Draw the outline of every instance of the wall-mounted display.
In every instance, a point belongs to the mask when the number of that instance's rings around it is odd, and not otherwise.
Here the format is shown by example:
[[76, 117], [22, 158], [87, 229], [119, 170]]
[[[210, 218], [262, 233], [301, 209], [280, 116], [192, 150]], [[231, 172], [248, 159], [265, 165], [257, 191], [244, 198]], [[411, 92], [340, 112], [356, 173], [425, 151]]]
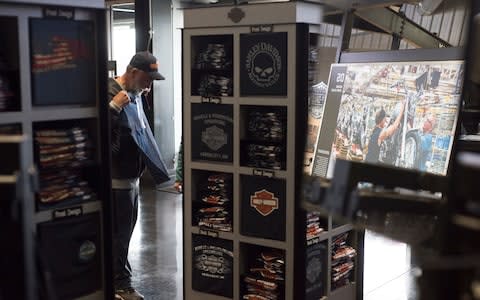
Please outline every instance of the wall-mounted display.
[[32, 101], [34, 105], [88, 104], [96, 104], [96, 84], [97, 80], [96, 71], [96, 60], [94, 35], [94, 23], [90, 21], [83, 21], [71, 20], [30, 18], [30, 39], [32, 90]]
[[191, 109], [192, 151], [192, 160], [202, 160], [224, 162], [233, 162], [233, 105], [223, 104], [197, 103], [192, 103]]
[[277, 240], [285, 240], [286, 220], [286, 191], [285, 180], [264, 178], [255, 176], [241, 176], [241, 183], [242, 192], [241, 205], [241, 233], [245, 235], [265, 238]]
[[233, 258], [233, 242], [228, 240], [221, 239], [200, 235], [192, 235], [192, 289], [202, 292], [232, 298], [233, 296]]
[[263, 33], [241, 34], [240, 37], [240, 92], [241, 96], [254, 96], [258, 95], [271, 96], [287, 96], [287, 77], [288, 73], [287, 62], [287, 32], [276, 32], [274, 33]]
[[[446, 175], [455, 131], [464, 73], [464, 61], [426, 61], [424, 62], [399, 62], [338, 64], [332, 66], [327, 98], [326, 102], [335, 107], [336, 117], [336, 128], [330, 133], [326, 132], [330, 126], [322, 125], [321, 135], [324, 139], [322, 147], [326, 147], [328, 136], [332, 136], [330, 143], [331, 160], [337, 158], [379, 164], [384, 164], [442, 175]], [[332, 171], [334, 163], [330, 163], [328, 168]]]

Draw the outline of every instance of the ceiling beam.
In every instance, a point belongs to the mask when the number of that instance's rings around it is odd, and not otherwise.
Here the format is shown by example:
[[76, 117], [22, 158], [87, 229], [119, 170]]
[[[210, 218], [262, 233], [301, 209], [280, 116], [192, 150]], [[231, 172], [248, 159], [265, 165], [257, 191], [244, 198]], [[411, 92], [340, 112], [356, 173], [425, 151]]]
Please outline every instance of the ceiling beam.
[[452, 45], [432, 33], [429, 32], [414, 22], [389, 8], [371, 8], [369, 9], [363, 9], [354, 11], [356, 16], [364, 20], [390, 34], [396, 35], [421, 48], [430, 48], [451, 47]]

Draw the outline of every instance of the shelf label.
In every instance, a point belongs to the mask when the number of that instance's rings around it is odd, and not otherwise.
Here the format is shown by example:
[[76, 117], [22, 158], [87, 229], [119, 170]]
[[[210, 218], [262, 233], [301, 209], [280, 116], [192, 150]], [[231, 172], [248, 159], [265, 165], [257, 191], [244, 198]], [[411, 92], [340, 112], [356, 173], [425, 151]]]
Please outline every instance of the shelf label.
[[307, 240], [307, 246], [312, 246], [310, 245], [318, 244], [320, 242], [320, 238], [318, 237], [314, 237], [316, 238], [313, 238], [309, 240]]
[[66, 217], [77, 216], [83, 215], [83, 208], [80, 206], [76, 207], [74, 207], [63, 209], [58, 209], [53, 211], [53, 219], [57, 219]]
[[269, 32], [273, 32], [273, 25], [257, 25], [255, 26], [251, 26], [251, 33]]
[[43, 17], [48, 18], [58, 18], [72, 20], [74, 19], [75, 11], [73, 8], [67, 8], [49, 7], [45, 7], [43, 10]]
[[206, 97], [202, 96], [201, 98], [201, 102], [203, 103], [207, 103], [220, 104], [222, 103], [222, 98], [217, 96]]
[[219, 237], [219, 233], [218, 232], [205, 229], [200, 229], [199, 232], [199, 234], [208, 236], [217, 238]]
[[270, 178], [274, 178], [275, 176], [275, 175], [274, 171], [266, 170], [254, 169], [253, 171], [253, 175], [258, 176], [260, 176]]

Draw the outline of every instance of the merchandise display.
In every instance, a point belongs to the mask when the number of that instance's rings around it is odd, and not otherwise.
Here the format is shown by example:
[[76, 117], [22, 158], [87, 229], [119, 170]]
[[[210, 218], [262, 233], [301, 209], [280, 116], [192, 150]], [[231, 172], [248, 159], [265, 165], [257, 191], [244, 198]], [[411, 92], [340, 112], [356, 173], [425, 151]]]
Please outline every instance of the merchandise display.
[[263, 177], [241, 175], [241, 187], [242, 191], [241, 204], [241, 233], [244, 235], [264, 238], [285, 241], [286, 223], [286, 184], [285, 180], [277, 179], [271, 179]]
[[[94, 22], [73, 20], [30, 18], [30, 22], [32, 91], [32, 100], [34, 105], [88, 104], [93, 105], [96, 100], [95, 88], [96, 84], [95, 67], [94, 34]], [[58, 85], [60, 78], [64, 84]]]
[[242, 293], [242, 299], [249, 300], [280, 300], [285, 299], [284, 294], [285, 268], [285, 256], [281, 251], [273, 249], [265, 249], [253, 257], [255, 258], [248, 267], [247, 272], [243, 277], [244, 289]]
[[192, 289], [210, 294], [213, 294], [231, 298], [233, 295], [233, 243], [227, 240], [199, 235], [192, 235]]
[[307, 228], [306, 229], [306, 237], [307, 241], [308, 241], [317, 237], [325, 230], [321, 227], [320, 222], [320, 213], [314, 212], [307, 212], [306, 221]]
[[276, 107], [261, 107], [255, 106], [247, 108], [247, 120], [245, 124], [247, 136], [242, 142], [243, 151], [242, 152], [242, 158], [246, 166], [279, 170], [285, 169], [285, 164], [286, 156], [285, 145], [287, 132], [286, 127], [287, 122], [286, 111], [284, 108]]
[[[446, 176], [455, 130], [463, 79], [464, 65], [462, 61], [431, 61], [429, 62], [377, 63], [367, 64], [343, 64], [333, 65], [327, 101], [340, 102], [335, 135], [331, 150], [332, 157], [350, 160], [392, 165], [398, 167], [413, 169]], [[333, 163], [328, 168], [333, 169]], [[379, 138], [374, 142], [372, 138]]]
[[192, 111], [191, 119], [192, 133], [192, 160], [203, 160], [223, 162], [233, 162], [233, 105], [223, 104], [197, 103], [192, 103], [191, 109]]
[[64, 129], [44, 129], [35, 131], [35, 143], [38, 156], [39, 173], [40, 181], [40, 190], [38, 193], [38, 205], [40, 209], [48, 208], [57, 204], [72, 204], [95, 199], [95, 194], [82, 174], [82, 168], [87, 165], [92, 163], [93, 156], [91, 142], [87, 129], [78, 127]]
[[44, 256], [44, 267], [46, 272], [49, 272], [58, 299], [74, 299], [93, 292], [102, 287], [102, 272], [101, 255], [102, 251], [101, 226], [100, 215], [97, 213], [92, 213], [79, 216], [64, 218], [38, 224], [38, 248], [40, 252], [40, 256]]
[[198, 91], [199, 95], [206, 97], [217, 96], [231, 96], [233, 92], [232, 79], [224, 76], [219, 76], [211, 74], [204, 74], [200, 80]]
[[228, 232], [232, 232], [232, 211], [233, 189], [233, 178], [232, 174], [218, 173], [209, 175], [208, 177], [202, 177], [196, 184], [199, 189], [197, 193], [197, 201], [199, 204], [194, 213], [196, 221], [195, 225], [206, 229], [210, 229]]
[[2, 68], [2, 62], [0, 58], [0, 112], [9, 110], [9, 108], [13, 105], [13, 101], [16, 99], [15, 94], [11, 86], [10, 81], [6, 74], [5, 74], [1, 72]]
[[195, 68], [200, 69], [227, 69], [232, 67], [232, 57], [231, 53], [227, 56], [227, 51], [224, 44], [208, 44], [206, 49], [198, 54], [195, 66]]
[[331, 272], [332, 274], [331, 280], [332, 290], [339, 288], [348, 284], [351, 282], [351, 278], [353, 274], [355, 263], [354, 265], [354, 260], [356, 256], [356, 250], [347, 244], [348, 233], [344, 233], [334, 238], [332, 242], [332, 268]]
[[306, 251], [305, 259], [306, 267], [305, 286], [306, 288], [305, 293], [306, 297], [305, 300], [315, 300], [322, 299], [326, 292], [327, 261], [328, 249], [327, 242], [318, 242], [307, 246]]
[[198, 95], [204, 97], [229, 97], [233, 96], [233, 53], [232, 49], [233, 41], [231, 36], [225, 35], [226, 36], [200, 36], [192, 38], [192, 52], [195, 59], [192, 65], [192, 95]]
[[288, 34], [285, 32], [272, 32], [268, 33], [262, 33], [240, 34], [240, 95], [245, 96], [263, 95], [270, 96], [285, 96], [287, 93], [287, 77], [288, 73], [287, 64], [287, 44]]
[[[110, 156], [110, 128], [108, 120], [107, 81], [101, 74], [107, 74], [108, 47], [105, 42], [107, 37], [107, 22], [104, 1], [88, 1], [88, 5], [74, 1], [41, 0], [18, 3], [14, 1], [0, 1], [0, 34], [0, 134], [3, 161], [0, 165], [3, 204], [0, 210], [8, 235], [3, 236], [9, 245], [1, 254], [0, 268], [5, 271], [0, 275], [3, 279], [15, 273], [0, 289], [0, 299], [113, 299], [113, 265], [108, 258], [112, 256], [112, 230], [107, 229], [112, 220]], [[5, 193], [4, 188], [13, 189], [14, 193]]]
[[[183, 122], [185, 155], [184, 216], [184, 254], [188, 257], [194, 255], [192, 234], [231, 241], [237, 269], [233, 270], [233, 299], [269, 300], [284, 299], [317, 300], [328, 293], [328, 272], [316, 273], [319, 269], [330, 270], [318, 264], [329, 263], [328, 236], [322, 234], [326, 219], [312, 217], [307, 225], [306, 214], [301, 206], [298, 188], [301, 180], [298, 172], [302, 167], [307, 123], [308, 75], [314, 76], [310, 85], [319, 84], [321, 53], [309, 48], [311, 36], [318, 42], [317, 24], [310, 28], [311, 18], [303, 18], [313, 13], [321, 15], [320, 5], [298, 1], [288, 1], [239, 6], [224, 5], [213, 8], [192, 8], [184, 11], [184, 28], [182, 36], [183, 54]], [[204, 203], [199, 195], [203, 189], [200, 185], [212, 174], [216, 175], [221, 172], [231, 173], [233, 185], [233, 201], [223, 201], [223, 197], [205, 198], [210, 204]], [[207, 288], [191, 288], [197, 279], [196, 274], [191, 274], [190, 260], [186, 260], [184, 270], [185, 281], [183, 298], [188, 299], [215, 299]], [[315, 112], [322, 103], [322, 86], [318, 85], [311, 99], [316, 103]], [[315, 65], [309, 75], [308, 59]], [[305, 258], [310, 245], [311, 249], [308, 264]], [[285, 14], [272, 14], [271, 11], [284, 11]], [[266, 15], [272, 23], [264, 24]], [[205, 19], [209, 13], [217, 17]], [[305, 284], [307, 267], [309, 282]], [[275, 258], [265, 255], [272, 251]], [[326, 248], [314, 250], [318, 245]], [[223, 222], [230, 222], [232, 229]], [[311, 240], [307, 243], [307, 232]], [[231, 64], [223, 64], [231, 59]]]

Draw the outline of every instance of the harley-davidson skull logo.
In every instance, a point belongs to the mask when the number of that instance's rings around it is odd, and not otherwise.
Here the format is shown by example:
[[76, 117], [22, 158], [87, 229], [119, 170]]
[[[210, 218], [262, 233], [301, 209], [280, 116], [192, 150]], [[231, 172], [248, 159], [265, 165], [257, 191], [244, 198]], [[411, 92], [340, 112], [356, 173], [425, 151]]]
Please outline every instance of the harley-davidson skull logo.
[[263, 190], [256, 192], [255, 193], [255, 194], [250, 197], [250, 206], [256, 209], [256, 211], [260, 213], [261, 215], [266, 216], [270, 215], [273, 211], [279, 208], [279, 199], [274, 196], [276, 195], [264, 189]]
[[206, 130], [202, 132], [202, 139], [201, 137], [202, 142], [206, 144], [211, 150], [216, 151], [217, 151], [222, 147], [227, 144], [228, 137], [224, 130], [216, 126], [213, 126], [206, 128]]
[[251, 47], [247, 55], [245, 64], [250, 80], [256, 85], [263, 88], [269, 87], [275, 84], [279, 80], [282, 67], [281, 57], [278, 49], [270, 43], [261, 42]]

